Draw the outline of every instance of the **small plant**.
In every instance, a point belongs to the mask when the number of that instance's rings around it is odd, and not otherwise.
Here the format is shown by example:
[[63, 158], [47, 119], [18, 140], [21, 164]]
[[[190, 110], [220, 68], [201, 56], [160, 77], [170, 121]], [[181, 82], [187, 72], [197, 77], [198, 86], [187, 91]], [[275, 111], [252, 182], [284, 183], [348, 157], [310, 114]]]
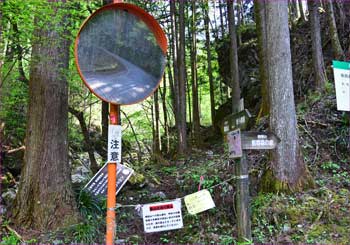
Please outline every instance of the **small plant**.
[[78, 207], [81, 214], [85, 217], [92, 216], [94, 217], [99, 216], [105, 213], [105, 208], [104, 201], [95, 197], [88, 192], [87, 192], [83, 190], [79, 192], [78, 201]]
[[331, 161], [327, 161], [329, 162], [324, 162], [321, 166], [321, 168], [325, 170], [329, 170], [333, 172], [334, 173], [338, 170], [340, 169], [340, 165]]
[[4, 237], [3, 237], [0, 243], [1, 244], [20, 244], [21, 242], [15, 234], [12, 233], [8, 235]]
[[223, 244], [236, 244], [236, 243], [235, 239], [231, 236], [227, 235], [221, 235], [220, 238], [220, 243]]

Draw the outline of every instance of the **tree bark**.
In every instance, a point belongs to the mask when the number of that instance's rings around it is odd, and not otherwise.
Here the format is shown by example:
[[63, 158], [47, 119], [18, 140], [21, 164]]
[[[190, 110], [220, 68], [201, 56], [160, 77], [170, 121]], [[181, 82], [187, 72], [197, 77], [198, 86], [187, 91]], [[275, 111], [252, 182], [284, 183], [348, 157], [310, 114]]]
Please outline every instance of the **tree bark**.
[[[164, 135], [166, 143], [166, 148], [165, 153], [168, 154], [170, 149], [169, 133], [168, 118], [167, 104], [166, 106], [167, 101], [166, 99], [167, 89], [166, 74], [164, 74], [163, 79], [163, 89], [161, 93], [162, 101], [163, 116], [164, 124]], [[164, 151], [163, 149], [162, 151]]]
[[[178, 130], [179, 126], [179, 112], [178, 114], [179, 108], [179, 88], [178, 84], [179, 78], [178, 56], [178, 32], [176, 16], [177, 16], [176, 11], [176, 0], [170, 0], [170, 5], [171, 27], [171, 34], [172, 40], [171, 44], [172, 44], [171, 48], [173, 67], [173, 79], [172, 78], [171, 80], [169, 76], [169, 82], [173, 81], [173, 90], [174, 108], [175, 125]], [[169, 69], [169, 75], [170, 75], [171, 71]]]
[[104, 153], [103, 158], [103, 159], [107, 159], [107, 149], [108, 137], [108, 133], [109, 117], [108, 119], [109, 113], [109, 105], [107, 102], [103, 101], [101, 101], [101, 120], [102, 136], [102, 140], [101, 138], [102, 144], [102, 149]]
[[192, 90], [192, 105], [193, 111], [192, 109], [193, 127], [193, 138], [195, 143], [197, 143], [201, 142], [200, 137], [200, 115], [198, 97], [198, 91], [197, 70], [197, 42], [196, 29], [197, 31], [196, 24], [197, 20], [196, 11], [196, 5], [195, 0], [192, 0], [192, 10], [191, 31], [192, 42], [191, 47], [191, 60]]
[[270, 84], [269, 94], [270, 100], [270, 128], [281, 140], [277, 147], [272, 153], [272, 160], [271, 169], [265, 173], [262, 182], [262, 189], [266, 191], [281, 191], [300, 190], [308, 184], [310, 179], [307, 175], [307, 170], [300, 151], [298, 140], [297, 123], [294, 99], [292, 69], [290, 43], [290, 37], [288, 23], [288, 1], [266, 1], [266, 20], [267, 44], [267, 56], [268, 76]]
[[85, 144], [89, 157], [90, 161], [90, 166], [91, 170], [95, 175], [99, 169], [99, 167], [95, 158], [94, 152], [94, 148], [92, 143], [90, 139], [89, 131], [84, 118], [84, 113], [81, 111], [75, 110], [74, 108], [70, 107], [68, 108], [69, 112], [76, 117], [79, 122], [82, 132]]
[[158, 91], [157, 89], [154, 93], [153, 100], [154, 98], [154, 129], [155, 127], [153, 142], [153, 154], [160, 154], [160, 143], [159, 136], [160, 138], [159, 129], [159, 106]]
[[179, 69], [178, 94], [179, 102], [178, 115], [179, 119], [178, 132], [178, 153], [181, 155], [186, 153], [187, 149], [187, 137], [186, 130], [187, 132], [186, 123], [186, 87], [185, 54], [185, 20], [184, 7], [185, 3], [184, 0], [179, 0], [179, 51], [178, 49]]
[[306, 21], [306, 19], [303, 7], [302, 0], [297, 0], [298, 2], [300, 16], [302, 21]]
[[267, 47], [266, 38], [266, 17], [265, 0], [254, 0], [254, 5], [256, 21], [256, 26], [258, 39], [259, 57], [259, 72], [261, 84], [261, 89], [262, 101], [258, 117], [258, 120], [262, 116], [268, 115], [269, 111], [269, 98], [268, 93], [269, 87], [267, 73], [267, 64], [265, 60], [267, 56], [266, 51]]
[[232, 111], [235, 112], [238, 110], [241, 92], [240, 90], [239, 77], [238, 59], [237, 42], [236, 28], [235, 26], [234, 15], [233, 0], [227, 0], [228, 18], [230, 41], [229, 55], [230, 59], [230, 78], [231, 80], [230, 84], [232, 84]]
[[223, 4], [224, 0], [219, 0], [219, 4], [220, 20], [221, 33], [221, 37], [223, 40], [225, 33], [225, 24], [223, 20], [224, 13], [223, 12]]
[[327, 16], [329, 28], [329, 32], [331, 40], [332, 47], [335, 60], [336, 59], [344, 59], [344, 52], [342, 48], [340, 43], [339, 38], [337, 31], [336, 23], [334, 15], [333, 5], [332, 0], [325, 0], [326, 2]]
[[[30, 228], [40, 230], [53, 230], [64, 226], [73, 224], [78, 221], [78, 215], [76, 204], [71, 185], [70, 172], [70, 167], [68, 163], [68, 91], [67, 80], [63, 72], [68, 69], [69, 59], [69, 40], [62, 37], [69, 34], [56, 32], [62, 29], [62, 23], [56, 23], [48, 21], [44, 26], [35, 25], [34, 37], [41, 37], [34, 39], [32, 54], [29, 88], [29, 104], [26, 137], [25, 163], [21, 173], [19, 188], [13, 208], [13, 221], [18, 225], [24, 228]], [[49, 1], [50, 6], [56, 14], [61, 14], [55, 4], [62, 1]], [[38, 16], [34, 22], [38, 24]]]
[[211, 62], [212, 58], [211, 52], [210, 35], [209, 24], [210, 20], [209, 13], [209, 3], [204, 10], [204, 22], [205, 26], [206, 46], [207, 53], [208, 73], [209, 81], [210, 101], [210, 105], [211, 117], [212, 125], [214, 125], [215, 113], [215, 97], [214, 90], [215, 92], [212, 70], [212, 66]]
[[310, 28], [312, 44], [312, 61], [314, 70], [315, 80], [315, 86], [317, 90], [322, 91], [324, 90], [326, 81], [326, 76], [322, 48], [322, 43], [321, 39], [319, 14], [318, 9], [320, 4], [319, 0], [315, 0], [311, 1], [308, 1], [309, 14], [310, 24]]

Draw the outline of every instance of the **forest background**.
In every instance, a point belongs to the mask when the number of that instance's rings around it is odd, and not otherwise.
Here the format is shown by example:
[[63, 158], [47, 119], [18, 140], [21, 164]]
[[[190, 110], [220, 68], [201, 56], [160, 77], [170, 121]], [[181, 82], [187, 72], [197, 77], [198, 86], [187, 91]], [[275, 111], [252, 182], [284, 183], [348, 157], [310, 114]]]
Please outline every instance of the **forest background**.
[[[349, 162], [349, 117], [345, 112], [337, 111], [333, 76], [331, 64], [332, 59], [347, 61], [350, 57], [350, 3], [346, 1], [248, 1], [181, 1], [129, 1], [147, 10], [157, 19], [167, 35], [169, 44], [167, 68], [162, 83], [153, 96], [139, 104], [122, 107], [123, 145], [123, 162], [134, 169], [136, 173], [118, 196], [118, 202], [135, 204], [170, 199], [194, 192], [204, 175], [203, 188], [209, 188], [233, 176], [235, 164], [229, 158], [225, 141], [220, 129], [224, 117], [236, 111], [241, 97], [253, 116], [248, 126], [249, 130], [271, 130], [281, 138], [281, 145], [273, 153], [252, 151], [248, 155], [251, 193], [252, 233], [254, 242], [267, 243], [276, 242], [349, 243]], [[112, 1], [30, 1], [1, 0], [0, 56], [1, 66], [0, 95], [1, 206], [1, 235], [3, 244], [25, 242], [68, 243], [103, 243], [105, 207], [81, 189], [89, 179], [105, 163], [108, 122], [108, 105], [91, 94], [81, 81], [74, 64], [73, 43], [82, 21], [100, 7]], [[119, 243], [234, 243], [238, 237], [233, 199], [236, 189], [233, 180], [212, 191], [217, 208], [199, 216], [184, 215], [185, 228], [181, 230], [148, 235], [143, 233], [142, 222], [131, 209], [119, 209], [117, 216], [117, 235]]]

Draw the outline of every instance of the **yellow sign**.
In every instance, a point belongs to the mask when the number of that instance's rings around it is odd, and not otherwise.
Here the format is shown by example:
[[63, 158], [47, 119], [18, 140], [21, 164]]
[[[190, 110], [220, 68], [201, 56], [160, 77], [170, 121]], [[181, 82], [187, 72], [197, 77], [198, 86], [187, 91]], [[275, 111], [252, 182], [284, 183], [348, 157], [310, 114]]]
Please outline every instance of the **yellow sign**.
[[186, 206], [189, 213], [193, 215], [207, 210], [215, 207], [215, 204], [213, 200], [209, 191], [207, 190], [201, 190], [201, 191], [185, 196], [184, 201]]

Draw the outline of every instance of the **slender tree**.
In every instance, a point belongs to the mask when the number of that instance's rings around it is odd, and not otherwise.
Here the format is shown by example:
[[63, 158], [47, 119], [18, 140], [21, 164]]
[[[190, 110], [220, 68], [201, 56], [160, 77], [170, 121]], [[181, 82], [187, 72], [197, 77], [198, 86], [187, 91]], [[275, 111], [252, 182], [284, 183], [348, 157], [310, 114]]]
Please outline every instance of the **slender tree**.
[[193, 127], [193, 135], [194, 141], [195, 143], [200, 142], [200, 114], [198, 98], [198, 92], [197, 69], [197, 37], [196, 33], [197, 27], [196, 6], [196, 2], [197, 1], [193, 0], [191, 2], [192, 13], [191, 28], [191, 60], [192, 90], [192, 103], [193, 111], [192, 109]]
[[239, 104], [241, 92], [240, 90], [239, 77], [238, 59], [237, 42], [236, 28], [235, 25], [234, 16], [233, 0], [227, 0], [228, 18], [229, 31], [230, 43], [229, 53], [230, 63], [230, 82], [232, 90], [232, 108], [233, 112], [237, 111]]
[[178, 112], [179, 116], [178, 135], [178, 150], [179, 154], [184, 154], [187, 150], [186, 117], [186, 82], [185, 59], [185, 14], [184, 12], [185, 4], [184, 0], [179, 0], [179, 47], [178, 51], [179, 69], [178, 92], [179, 104]]
[[344, 59], [344, 52], [342, 48], [340, 43], [338, 34], [337, 29], [334, 13], [333, 5], [332, 0], [325, 0], [326, 3], [327, 15], [329, 30], [331, 41], [333, 52], [335, 59]]
[[173, 96], [172, 97], [174, 101], [173, 106], [174, 113], [175, 119], [175, 124], [178, 129], [179, 119], [179, 112], [178, 114], [179, 106], [179, 98], [178, 94], [179, 88], [178, 84], [179, 78], [178, 54], [178, 31], [176, 7], [176, 0], [170, 0], [170, 12], [171, 22], [170, 20], [171, 26], [171, 50], [173, 67], [173, 76], [171, 76], [171, 71], [170, 66], [168, 67], [169, 77], [169, 82], [172, 88], [172, 92]]
[[302, 1], [303, 0], [295, 0], [298, 1], [298, 5], [300, 16], [302, 21], [306, 21], [306, 19], [303, 6]]
[[262, 181], [262, 186], [263, 190], [272, 191], [295, 190], [303, 188], [309, 179], [306, 167], [301, 155], [298, 138], [296, 114], [294, 100], [290, 40], [288, 21], [288, 1], [266, 1], [266, 25], [267, 47], [267, 54], [266, 59], [268, 70], [270, 106], [270, 128], [281, 140], [276, 149], [273, 151], [271, 169], [266, 172]]
[[102, 148], [105, 153], [104, 156], [105, 159], [107, 155], [107, 149], [108, 135], [108, 131], [109, 117], [108, 119], [109, 111], [109, 105], [107, 102], [103, 101], [101, 101], [101, 121], [102, 141]]
[[311, 1], [308, 1], [310, 28], [312, 44], [312, 61], [314, 70], [316, 89], [321, 91], [324, 89], [326, 81], [326, 75], [324, 65], [322, 47], [320, 28], [319, 12], [318, 11], [320, 3], [319, 0], [315, 0]]
[[226, 0], [219, 0], [219, 6], [220, 20], [221, 36], [221, 38], [224, 38], [225, 32], [225, 25], [224, 18], [223, 3]]
[[70, 168], [68, 162], [68, 87], [64, 71], [68, 69], [69, 59], [69, 47], [70, 41], [65, 38], [68, 33], [59, 33], [66, 18], [59, 11], [63, 1], [50, 1], [46, 7], [51, 8], [58, 20], [44, 18], [46, 22], [44, 26], [39, 25], [39, 16], [35, 16], [35, 27], [32, 49], [32, 56], [29, 86], [29, 98], [28, 119], [26, 135], [25, 163], [22, 169], [19, 187], [13, 209], [13, 221], [22, 227], [29, 227], [40, 230], [54, 229], [77, 222], [78, 216], [75, 199], [72, 191], [70, 175]]
[[268, 80], [267, 73], [267, 63], [265, 62], [267, 45], [266, 40], [266, 14], [265, 3], [264, 5], [265, 0], [254, 0], [255, 17], [257, 33], [258, 38], [259, 58], [259, 72], [261, 85], [261, 89], [262, 101], [258, 117], [259, 118], [268, 114], [269, 112]]
[[84, 116], [84, 113], [81, 111], [79, 111], [71, 107], [68, 108], [70, 113], [75, 116], [78, 121], [80, 125], [84, 140], [85, 146], [85, 147], [87, 150], [89, 156], [90, 162], [91, 171], [94, 173], [96, 173], [99, 169], [94, 153], [94, 148], [90, 138], [88, 127], [86, 124]]
[[170, 144], [169, 133], [168, 117], [167, 102], [166, 98], [167, 94], [167, 83], [166, 74], [164, 74], [163, 79], [163, 88], [164, 89], [160, 90], [162, 99], [163, 119], [164, 123], [164, 135], [166, 143], [165, 153], [169, 153]]
[[212, 68], [212, 57], [211, 50], [210, 35], [209, 24], [210, 20], [209, 13], [209, 4], [206, 4], [204, 10], [204, 15], [205, 35], [206, 39], [205, 44], [206, 42], [207, 59], [208, 69], [207, 71], [209, 80], [210, 100], [210, 104], [211, 120], [213, 125], [214, 125], [215, 115], [215, 95], [214, 90], [215, 90], [214, 86], [214, 82]]
[[160, 120], [159, 111], [159, 100], [158, 91], [157, 89], [154, 93], [153, 97], [154, 101], [154, 129], [153, 148], [153, 154], [155, 155], [159, 155], [160, 151], [160, 141], [159, 124]]

